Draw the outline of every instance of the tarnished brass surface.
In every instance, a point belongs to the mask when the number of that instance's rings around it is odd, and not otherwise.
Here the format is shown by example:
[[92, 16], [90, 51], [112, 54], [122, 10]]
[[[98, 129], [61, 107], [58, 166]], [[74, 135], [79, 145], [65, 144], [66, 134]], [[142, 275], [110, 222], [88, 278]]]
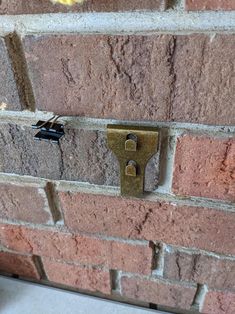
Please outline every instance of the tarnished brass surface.
[[129, 161], [127, 165], [126, 164], [125, 175], [128, 176], [132, 176], [136, 177], [137, 175], [137, 165], [135, 161]]
[[107, 132], [108, 146], [115, 153], [120, 165], [120, 173], [121, 195], [126, 196], [140, 197], [143, 196], [144, 190], [144, 179], [146, 166], [149, 160], [158, 150], [158, 132], [157, 128], [149, 127], [118, 125], [107, 125]]

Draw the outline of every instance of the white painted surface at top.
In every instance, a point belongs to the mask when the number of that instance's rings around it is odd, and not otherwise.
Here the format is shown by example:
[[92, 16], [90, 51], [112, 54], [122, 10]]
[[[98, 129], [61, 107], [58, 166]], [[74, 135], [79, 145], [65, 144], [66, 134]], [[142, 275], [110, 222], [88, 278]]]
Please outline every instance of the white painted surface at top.
[[118, 303], [67, 291], [34, 284], [22, 281], [16, 279], [12, 279], [0, 276], [0, 314], [152, 314], [167, 314], [159, 311], [144, 309], [128, 305]]

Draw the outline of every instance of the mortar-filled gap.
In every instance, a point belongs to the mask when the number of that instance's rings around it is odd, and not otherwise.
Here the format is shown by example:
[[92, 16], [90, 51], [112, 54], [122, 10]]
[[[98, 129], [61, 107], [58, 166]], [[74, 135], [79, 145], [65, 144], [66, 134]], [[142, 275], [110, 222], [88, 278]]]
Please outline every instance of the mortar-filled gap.
[[15, 32], [10, 34], [5, 37], [5, 41], [9, 56], [11, 62], [18, 91], [21, 102], [22, 109], [27, 109], [35, 112], [35, 100], [34, 96], [31, 82], [29, 78], [26, 59], [22, 45], [22, 41], [18, 34]]

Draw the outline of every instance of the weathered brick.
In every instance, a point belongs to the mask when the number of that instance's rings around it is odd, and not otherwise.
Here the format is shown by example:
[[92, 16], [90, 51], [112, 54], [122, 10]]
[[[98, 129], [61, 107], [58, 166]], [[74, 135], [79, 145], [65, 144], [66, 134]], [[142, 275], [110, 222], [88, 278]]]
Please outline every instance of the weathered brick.
[[0, 4], [0, 14], [33, 14], [46, 13], [69, 12], [81, 12], [92, 11], [103, 12], [118, 11], [141, 10], [154, 10], [163, 9], [165, 6], [165, 0], [128, 0], [130, 1], [122, 0], [103, 0], [99, 1], [87, 0], [82, 4], [75, 5], [72, 7], [70, 7], [58, 4], [54, 4], [49, 1], [41, 0], [32, 0], [28, 1], [22, 0], [2, 0]]
[[2, 38], [0, 38], [0, 57], [1, 55], [0, 62], [0, 110], [20, 110], [21, 106], [17, 88], [16, 83], [14, 78], [14, 74], [11, 66], [11, 62], [8, 55], [6, 46]]
[[61, 153], [58, 145], [54, 145], [44, 142], [35, 143], [34, 136], [35, 132], [30, 129], [32, 128], [10, 124], [0, 124], [0, 171], [3, 172], [20, 174], [25, 175], [37, 176], [54, 179], [62, 177], [60, 168], [62, 163], [61, 158]]
[[150, 246], [138, 245], [134, 245], [136, 244], [131, 245], [126, 243], [112, 241], [111, 245], [111, 249], [109, 267], [114, 269], [118, 269], [125, 270], [130, 272], [144, 274], [150, 274], [152, 269], [153, 250]]
[[134, 273], [151, 274], [152, 262], [153, 251], [148, 245], [132, 244], [116, 241], [111, 241], [94, 238], [77, 234], [72, 234], [65, 232], [47, 230], [33, 229], [28, 227], [3, 224], [0, 227], [0, 244], [15, 251], [25, 253], [67, 261], [77, 262], [82, 264], [95, 265], [100, 265], [110, 269], [116, 269]]
[[5, 183], [0, 183], [0, 192], [1, 196], [0, 203], [0, 217], [4, 219], [10, 219], [23, 221], [41, 224], [53, 223], [53, 219], [50, 211], [49, 206], [46, 195], [45, 187], [37, 186], [39, 187], [21, 186], [15, 184]]
[[101, 292], [105, 294], [111, 294], [111, 282], [110, 275], [109, 271], [96, 268], [90, 268], [73, 264], [64, 263], [47, 259], [43, 259], [43, 264], [45, 272], [47, 277], [50, 281], [85, 290]]
[[187, 281], [190, 281], [201, 284], [206, 284], [210, 287], [216, 289], [235, 289], [235, 259], [212, 256], [200, 253], [193, 253], [185, 252], [178, 250], [165, 251], [164, 266], [164, 277], [168, 279]]
[[185, 5], [186, 5], [186, 9], [189, 10], [193, 11], [196, 10], [235, 10], [235, 4], [234, 0], [186, 0]]
[[70, 229], [93, 233], [98, 233], [126, 238], [160, 241], [178, 246], [199, 248], [212, 251], [230, 254], [235, 254], [235, 248], [234, 244], [235, 236], [235, 212], [232, 212], [210, 208], [193, 207], [173, 204], [165, 201], [134, 200], [118, 197], [90, 194], [66, 192], [60, 191], [59, 195], [65, 219], [65, 223]]
[[196, 290], [196, 286], [190, 286], [177, 284], [162, 280], [150, 280], [132, 277], [131, 278], [123, 276], [121, 280], [121, 290], [123, 296], [137, 300], [148, 302], [155, 304], [164, 305], [171, 307], [175, 307], [183, 309], [189, 309], [193, 301]]
[[171, 121], [188, 122], [209, 124], [216, 125], [235, 125], [235, 94], [234, 90], [235, 80], [231, 67], [235, 66], [235, 36], [221, 35], [217, 35], [213, 36], [209, 35], [196, 34], [188, 36], [178, 36], [175, 42], [173, 57], [173, 71], [175, 80], [173, 86], [172, 98]]
[[203, 306], [202, 313], [207, 314], [234, 314], [235, 312], [235, 293], [226, 291], [225, 292], [215, 291], [211, 291], [207, 293], [205, 301]]
[[[27, 127], [10, 124], [0, 124], [0, 171], [3, 172], [20, 174], [46, 178], [50, 179], [83, 181], [95, 184], [112, 185], [119, 185], [119, 168], [117, 160], [107, 146], [106, 137], [105, 132], [66, 128], [66, 134], [60, 141], [60, 145], [53, 144], [46, 142], [35, 142], [34, 137], [35, 131]], [[151, 191], [156, 188], [158, 179], [158, 161], [159, 155], [155, 155], [149, 163], [146, 169], [146, 178], [145, 189]]]
[[[27, 36], [24, 41], [26, 56], [35, 94], [38, 109], [52, 111], [62, 114], [70, 114], [95, 117], [129, 119], [151, 119], [154, 114], [161, 120], [165, 120], [169, 99], [171, 81], [168, 50], [172, 47], [172, 40], [170, 36], [145, 37], [141, 36], [113, 36], [97, 35], [93, 36], [75, 35], [68, 36]], [[58, 55], [55, 59], [55, 50]]]
[[235, 138], [219, 138], [199, 136], [189, 135], [186, 134], [179, 138], [178, 138], [176, 151], [173, 184], [173, 190], [176, 194], [185, 195], [190, 195], [202, 197], [206, 197], [231, 201], [235, 201]]
[[175, 121], [214, 124], [234, 125], [235, 121], [234, 113], [235, 107], [234, 78], [230, 67], [234, 65], [235, 35], [217, 35], [213, 37], [203, 34], [183, 36], [159, 35], [147, 36], [116, 36], [98, 35], [26, 36], [24, 44], [29, 71], [36, 99], [37, 109], [51, 111], [59, 114], [76, 115], [89, 117], [108, 118], [131, 120]]
[[21, 255], [7, 252], [0, 251], [0, 271], [5, 272], [11, 274], [15, 274], [24, 277], [39, 279], [40, 279], [40, 276], [34, 262], [34, 260], [32, 256]]

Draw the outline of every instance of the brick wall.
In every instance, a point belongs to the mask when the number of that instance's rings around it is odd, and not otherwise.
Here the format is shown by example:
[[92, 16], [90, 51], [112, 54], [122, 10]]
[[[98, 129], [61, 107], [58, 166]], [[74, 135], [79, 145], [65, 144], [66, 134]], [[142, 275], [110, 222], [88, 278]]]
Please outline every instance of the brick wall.
[[[235, 73], [235, 8], [233, 0], [169, 1], [160, 0], [114, 1], [87, 0], [84, 4], [68, 8], [43, 0], [17, 1], [2, 0], [0, 6], [0, 203], [0, 272], [75, 290], [154, 308], [171, 310], [178, 313], [235, 314]], [[148, 163], [145, 181], [145, 196], [141, 199], [119, 197], [119, 170], [116, 158], [108, 148], [106, 138], [107, 123], [124, 123], [158, 126], [160, 134], [159, 152]], [[58, 144], [33, 141], [35, 132], [30, 126], [39, 120], [47, 120], [54, 114], [65, 116], [59, 119], [65, 124], [65, 135]], [[49, 16], [43, 13], [57, 13]]]

